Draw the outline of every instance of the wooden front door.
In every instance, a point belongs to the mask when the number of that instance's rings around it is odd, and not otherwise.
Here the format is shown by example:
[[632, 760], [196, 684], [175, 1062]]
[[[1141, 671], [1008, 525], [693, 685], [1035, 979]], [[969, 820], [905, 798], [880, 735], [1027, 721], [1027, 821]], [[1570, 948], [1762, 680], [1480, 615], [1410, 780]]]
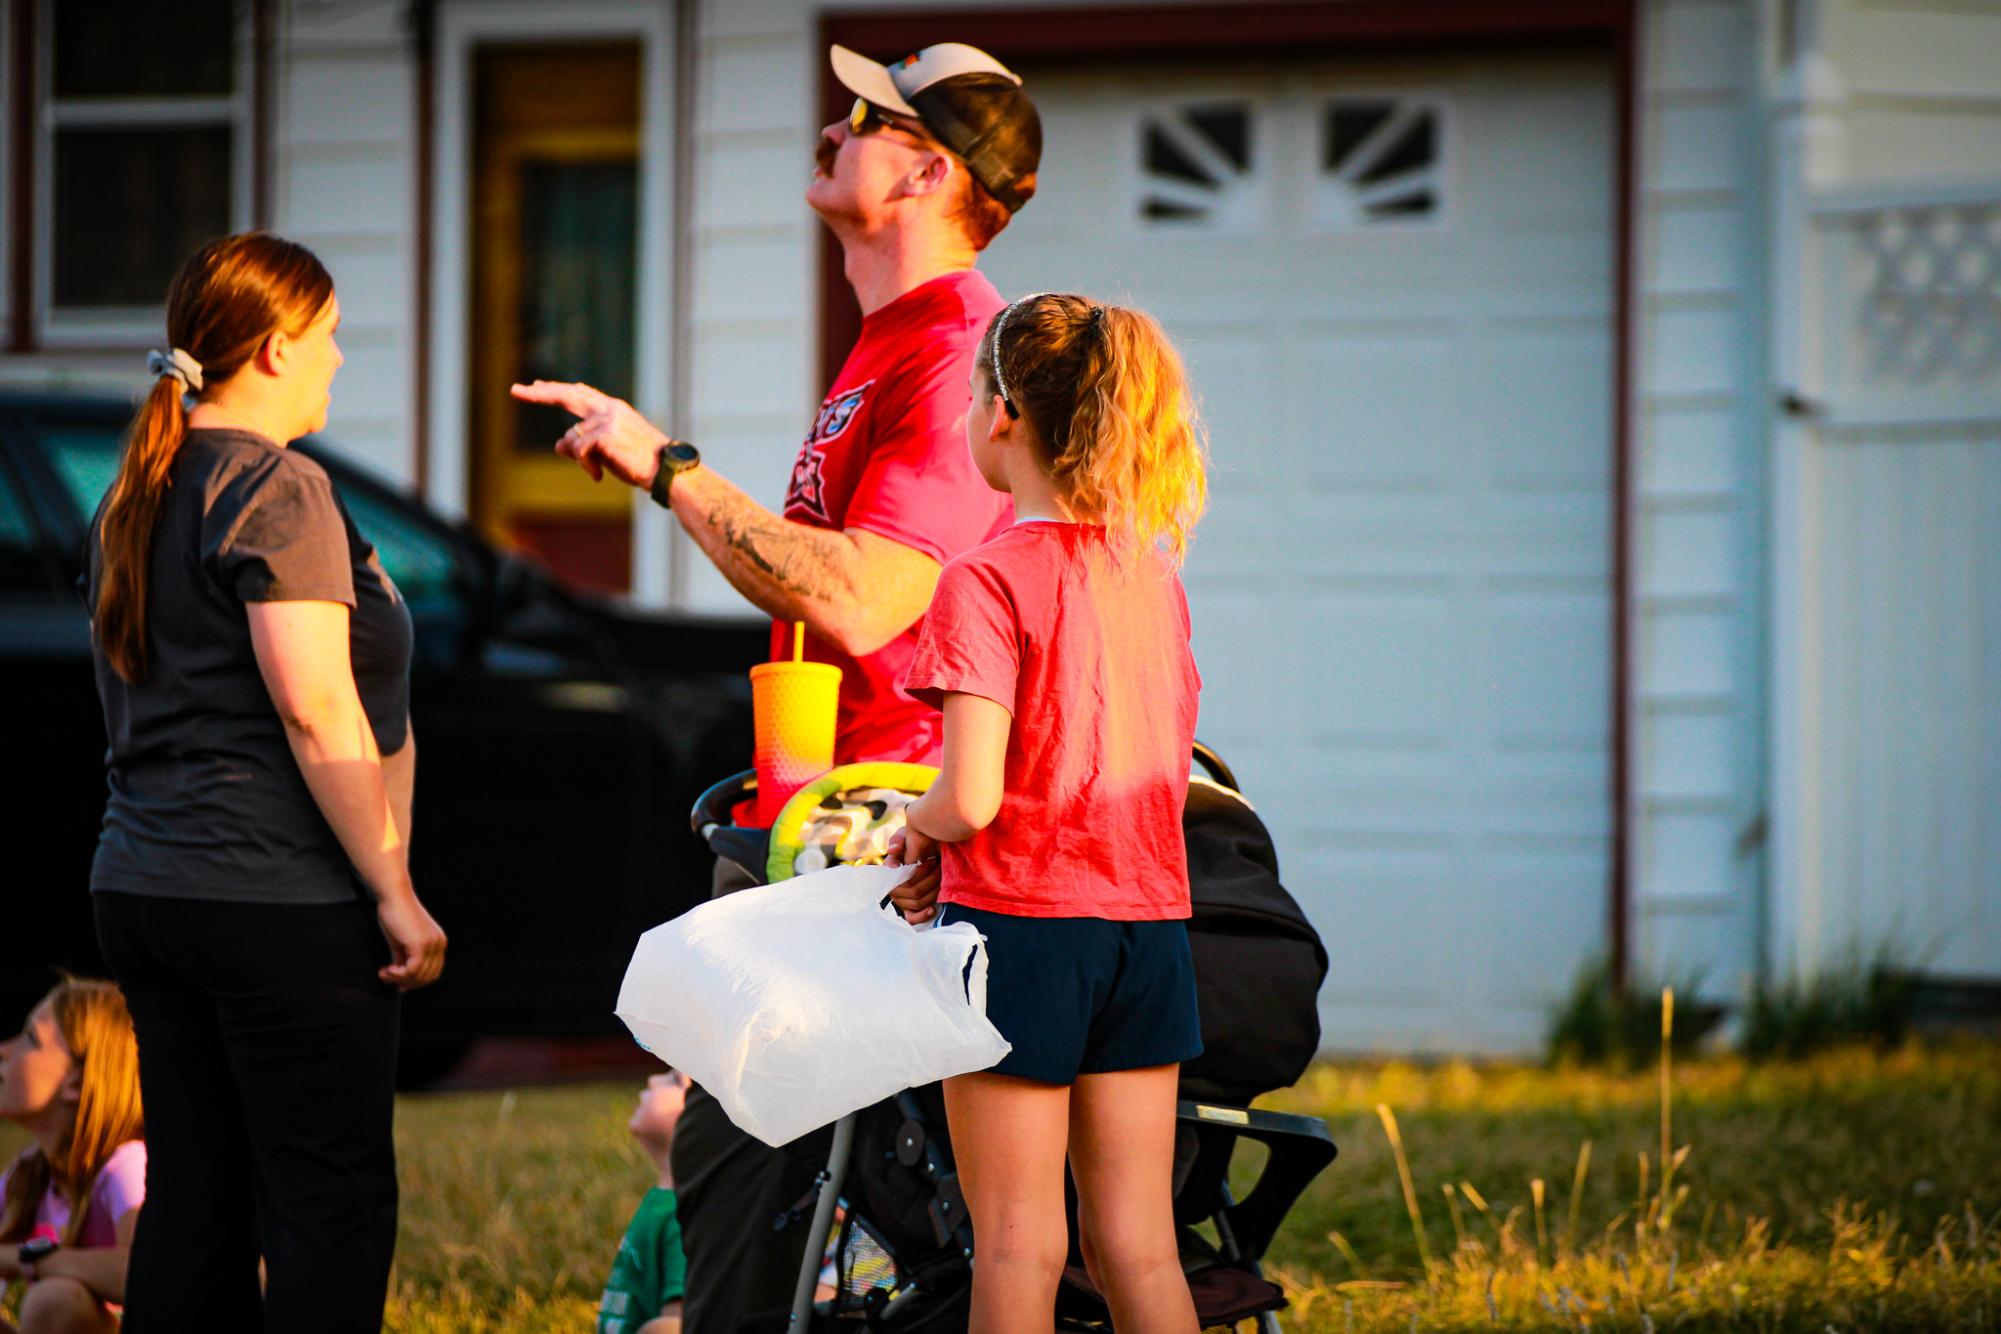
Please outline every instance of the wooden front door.
[[509, 383], [540, 378], [585, 381], [626, 399], [635, 393], [641, 54], [635, 42], [485, 48], [477, 55], [471, 413], [472, 432], [471, 511], [478, 529], [498, 544], [534, 555], [572, 585], [622, 592], [630, 585], [632, 492], [616, 483], [594, 484], [573, 462], [555, 456], [551, 447], [573, 419], [557, 410], [513, 402]]

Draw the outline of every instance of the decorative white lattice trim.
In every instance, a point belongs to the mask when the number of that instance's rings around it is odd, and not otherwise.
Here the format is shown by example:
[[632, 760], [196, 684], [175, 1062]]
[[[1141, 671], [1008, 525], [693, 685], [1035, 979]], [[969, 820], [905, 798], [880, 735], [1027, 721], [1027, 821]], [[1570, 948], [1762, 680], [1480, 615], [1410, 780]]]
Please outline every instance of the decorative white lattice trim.
[[1916, 387], [1950, 387], [2001, 379], [2001, 200], [1900, 205], [1849, 213], [1860, 292], [1852, 313], [1861, 379], [1870, 384]]

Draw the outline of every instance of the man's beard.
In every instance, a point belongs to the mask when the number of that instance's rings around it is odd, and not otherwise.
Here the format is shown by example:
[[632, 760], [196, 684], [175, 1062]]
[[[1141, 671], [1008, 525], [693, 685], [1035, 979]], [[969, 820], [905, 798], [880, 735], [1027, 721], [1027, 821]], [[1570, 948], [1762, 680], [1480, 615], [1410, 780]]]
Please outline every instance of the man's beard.
[[818, 141], [815, 151], [815, 163], [820, 174], [831, 179], [839, 149], [839, 145], [829, 138], [823, 136]]

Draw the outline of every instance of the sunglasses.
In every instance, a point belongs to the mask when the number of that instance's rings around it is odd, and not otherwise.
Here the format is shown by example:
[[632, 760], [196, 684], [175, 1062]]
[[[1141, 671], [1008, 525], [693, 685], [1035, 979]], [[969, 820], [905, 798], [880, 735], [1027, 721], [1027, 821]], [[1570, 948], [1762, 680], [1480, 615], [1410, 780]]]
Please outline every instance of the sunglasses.
[[866, 136], [886, 128], [928, 140], [932, 138], [920, 122], [912, 121], [885, 111], [863, 98], [857, 97], [846, 122], [851, 133], [858, 136]]

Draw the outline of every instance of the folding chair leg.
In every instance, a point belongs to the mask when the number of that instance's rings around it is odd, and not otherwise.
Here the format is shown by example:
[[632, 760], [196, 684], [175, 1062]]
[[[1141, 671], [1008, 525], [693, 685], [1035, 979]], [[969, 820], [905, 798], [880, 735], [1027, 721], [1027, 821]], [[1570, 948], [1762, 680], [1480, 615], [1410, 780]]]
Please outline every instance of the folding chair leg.
[[841, 1188], [844, 1182], [856, 1129], [857, 1115], [852, 1113], [836, 1122], [827, 1166], [818, 1176], [815, 1184], [818, 1196], [795, 1290], [789, 1325], [792, 1330], [803, 1331], [810, 1329], [814, 1295], [822, 1265], [822, 1256]]

